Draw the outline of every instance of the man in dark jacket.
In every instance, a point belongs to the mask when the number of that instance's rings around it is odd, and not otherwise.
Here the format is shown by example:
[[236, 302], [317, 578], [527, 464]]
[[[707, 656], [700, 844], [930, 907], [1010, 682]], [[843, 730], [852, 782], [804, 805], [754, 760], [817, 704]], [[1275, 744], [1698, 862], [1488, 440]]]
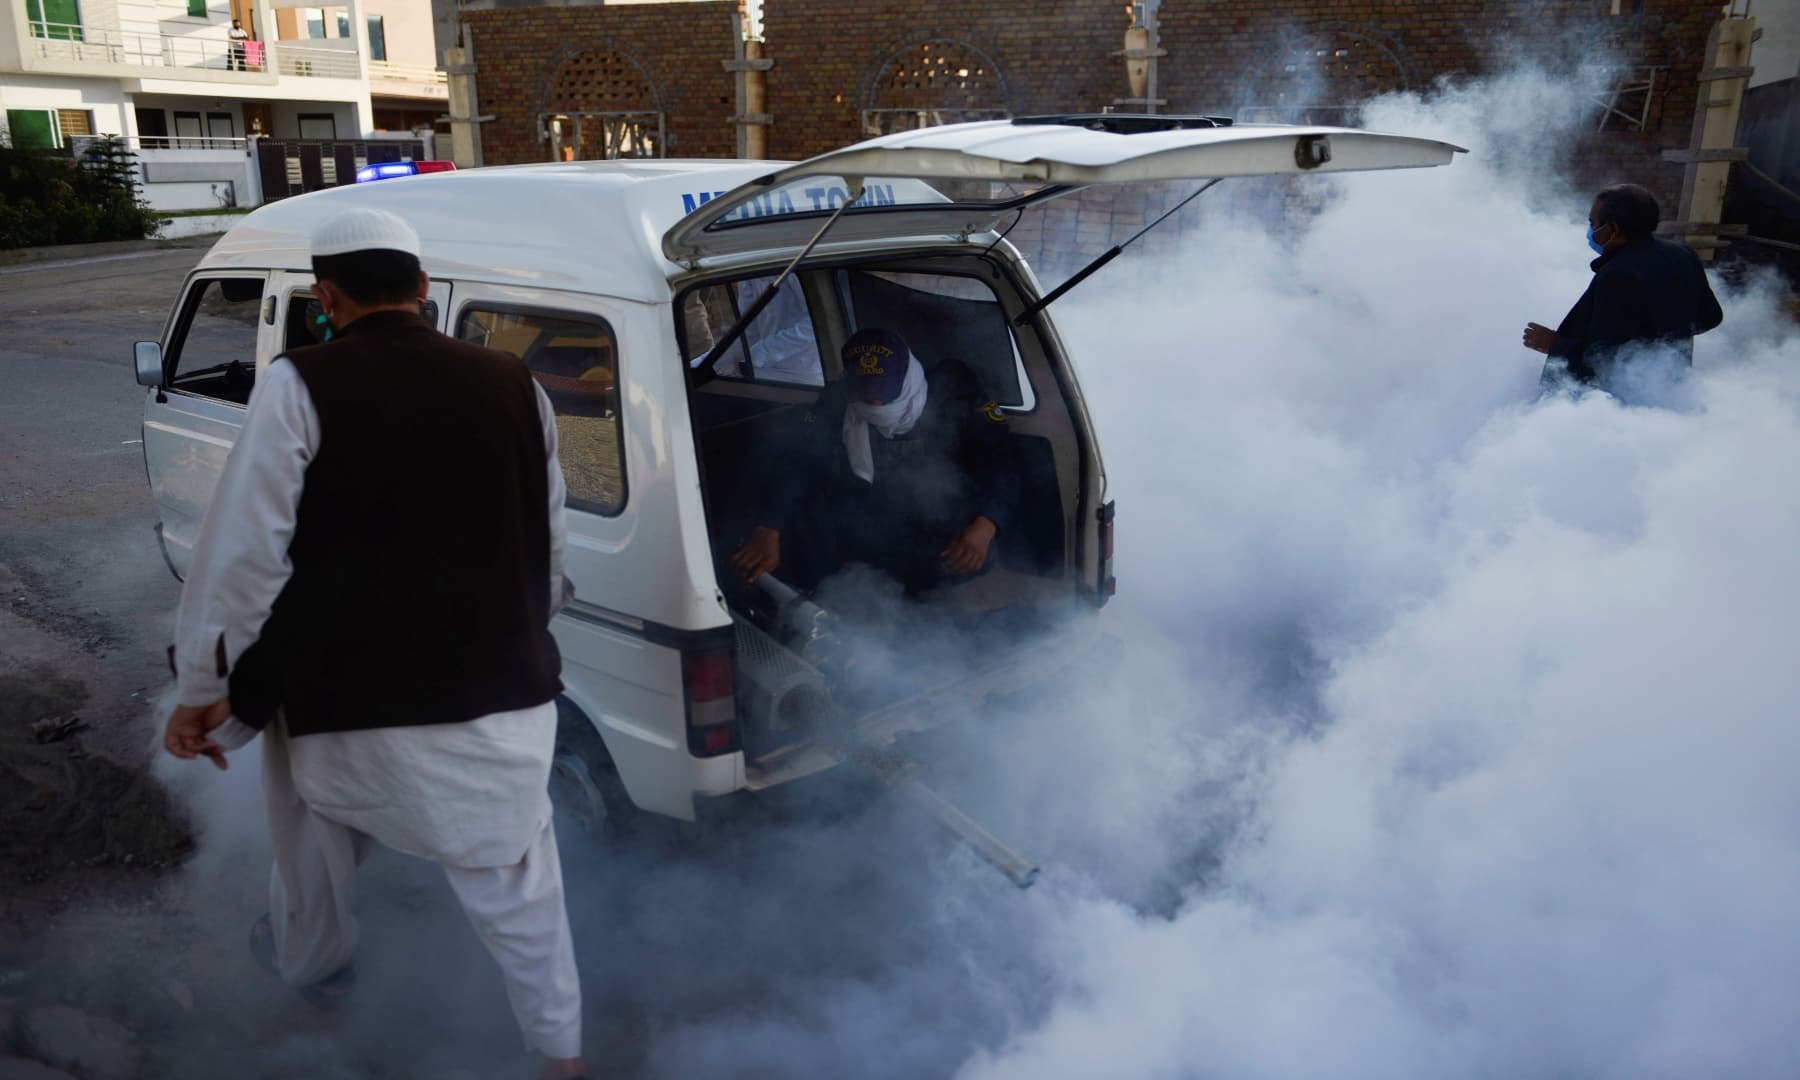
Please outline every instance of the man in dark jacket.
[[1588, 244], [1599, 256], [1590, 265], [1595, 274], [1587, 290], [1555, 330], [1530, 322], [1522, 335], [1525, 347], [1548, 355], [1543, 380], [1547, 387], [1566, 378], [1616, 391], [1645, 347], [1663, 346], [1691, 368], [1693, 336], [1719, 326], [1723, 316], [1698, 257], [1689, 248], [1654, 236], [1661, 212], [1654, 196], [1641, 186], [1626, 184], [1607, 188], [1595, 198], [1589, 213]]
[[439, 864], [474, 928], [498, 963], [526, 1043], [542, 1056], [544, 1077], [582, 1076], [580, 992], [547, 791], [557, 721], [560, 657], [548, 623], [561, 602], [564, 499], [555, 414], [543, 391], [516, 357], [440, 335], [418, 315], [428, 287], [416, 233], [392, 213], [360, 208], [325, 221], [312, 240], [317, 295], [334, 333], [329, 341], [278, 356], [259, 380], [202, 527], [180, 603], [173, 656], [179, 705], [166, 726], [165, 747], [179, 758], [207, 757], [224, 769], [227, 753], [261, 737], [265, 806], [274, 854], [269, 913], [254, 923], [249, 940], [255, 957], [315, 1004], [329, 1008], [351, 992], [358, 934], [354, 870], [372, 841]]
[[[821, 577], [848, 563], [865, 563], [885, 572], [914, 594], [982, 573], [993, 564], [995, 537], [1010, 525], [1020, 496], [1019, 472], [1002, 413], [982, 395], [965, 365], [948, 360], [929, 375], [899, 334], [868, 327], [855, 333], [842, 349], [846, 377], [823, 393], [813, 407], [801, 446], [784, 469], [748, 543], [731, 560], [750, 582], [787, 564], [793, 585], [811, 589]], [[784, 553], [784, 541], [791, 532], [795, 550]]]

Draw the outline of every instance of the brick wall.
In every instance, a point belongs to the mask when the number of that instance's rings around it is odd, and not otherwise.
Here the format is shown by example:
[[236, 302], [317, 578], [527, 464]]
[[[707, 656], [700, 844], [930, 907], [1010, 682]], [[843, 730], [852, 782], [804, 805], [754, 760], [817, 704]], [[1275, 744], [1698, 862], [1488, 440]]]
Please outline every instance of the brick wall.
[[[1354, 120], [1355, 103], [1391, 89], [1425, 90], [1440, 79], [1485, 75], [1524, 61], [1563, 71], [1598, 60], [1630, 67], [1656, 66], [1657, 87], [1645, 131], [1623, 130], [1617, 121], [1556, 147], [1578, 191], [1628, 179], [1653, 188], [1672, 217], [1678, 206], [1682, 166], [1661, 161], [1661, 150], [1687, 146], [1708, 32], [1719, 16], [1720, 0], [1645, 0], [1643, 13], [1612, 17], [1608, 0], [1163, 0], [1159, 92], [1169, 112], [1221, 113], [1242, 118], [1310, 122]], [[917, 110], [941, 110], [944, 121], [1000, 114], [1099, 111], [1129, 94], [1120, 50], [1129, 19], [1125, 0], [765, 0], [764, 10], [769, 156], [793, 160], [856, 142], [869, 127], [913, 126]], [[482, 130], [489, 162], [541, 160], [549, 155], [534, 126], [562, 62], [577, 48], [611, 47], [637, 61], [593, 93], [609, 100], [645, 96], [640, 83], [653, 84], [672, 125], [671, 155], [726, 156], [734, 151], [735, 82], [718, 62], [732, 55], [733, 2], [473, 11], [481, 109], [499, 116]], [[1173, 203], [1178, 190], [1085, 191], [1026, 218], [1012, 237], [1054, 280], [1059, 270], [1103, 250]], [[1303, 212], [1317, 203], [1317, 188], [1294, 182], [1206, 197], [1263, 213]], [[1187, 214], [1145, 240], [1146, 250], [1177, 242], [1198, 218]]]
[[[807, 157], [862, 139], [864, 109], [903, 109], [938, 103], [961, 109], [1002, 109], [1015, 115], [1054, 112], [1096, 111], [1127, 94], [1122, 62], [1108, 54], [1121, 48], [1129, 21], [1124, 0], [1030, 0], [1026, 2], [952, 0], [764, 0], [765, 55], [776, 62], [768, 75], [769, 147], [772, 157]], [[927, 82], [945, 84], [933, 94]]]
[[[1681, 187], [1681, 166], [1660, 161], [1660, 149], [1687, 146], [1707, 36], [1721, 9], [1717, 0], [1648, 0], [1641, 15], [1612, 16], [1605, 0], [1165, 0], [1161, 7], [1162, 45], [1171, 55], [1163, 62], [1162, 87], [1170, 111], [1219, 112], [1247, 119], [1335, 121], [1334, 109], [1387, 90], [1425, 90], [1441, 78], [1490, 75], [1522, 61], [1565, 71], [1585, 61], [1660, 68], [1648, 124], [1643, 132], [1626, 131], [1618, 121], [1565, 149], [1572, 177], [1583, 188], [1628, 179], [1653, 188], [1673, 212]], [[1621, 101], [1633, 113], [1639, 99]]]
[[732, 58], [743, 5], [737, 0], [695, 3], [480, 10], [463, 14], [471, 31], [478, 69], [477, 88], [480, 111], [496, 117], [481, 130], [484, 161], [490, 165], [549, 160], [551, 147], [540, 138], [539, 114], [544, 111], [662, 111], [667, 119], [667, 157], [727, 157], [735, 155], [735, 80], [721, 63]]

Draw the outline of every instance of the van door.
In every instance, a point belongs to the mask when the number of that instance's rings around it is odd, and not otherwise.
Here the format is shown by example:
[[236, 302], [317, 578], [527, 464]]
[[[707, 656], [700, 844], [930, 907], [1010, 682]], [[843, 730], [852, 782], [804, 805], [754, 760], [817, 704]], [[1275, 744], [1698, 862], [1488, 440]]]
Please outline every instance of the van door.
[[688, 703], [684, 693], [684, 650], [704, 633], [676, 628], [695, 625], [695, 610], [710, 602], [713, 622], [724, 621], [715, 598], [696, 596], [694, 560], [711, 576], [704, 538], [682, 533], [680, 473], [693, 477], [692, 453], [673, 461], [692, 441], [670, 439], [665, 403], [682, 393], [681, 370], [662, 360], [673, 347], [659, 307], [565, 292], [458, 282], [450, 331], [453, 336], [515, 355], [524, 362], [556, 410], [561, 463], [567, 489], [565, 570], [576, 594], [551, 626], [563, 655], [565, 694], [597, 729], [633, 803], [646, 809], [687, 819], [695, 790], [728, 791], [736, 785], [735, 758], [696, 763], [688, 753]]
[[177, 577], [185, 577], [204, 515], [231, 446], [239, 432], [259, 367], [267, 273], [238, 271], [200, 272], [190, 278], [162, 339], [164, 364], [162, 382], [148, 392], [143, 430], [146, 465], [158, 517], [157, 531], [168, 563]]

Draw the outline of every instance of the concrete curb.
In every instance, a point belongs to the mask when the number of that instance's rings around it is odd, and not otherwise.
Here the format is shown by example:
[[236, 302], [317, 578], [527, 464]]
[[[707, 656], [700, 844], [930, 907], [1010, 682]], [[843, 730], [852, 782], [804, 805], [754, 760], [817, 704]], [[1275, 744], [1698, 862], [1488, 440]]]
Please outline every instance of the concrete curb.
[[0, 266], [4, 266], [167, 249], [182, 249], [210, 246], [217, 234], [173, 239], [154, 239], [94, 243], [0, 250]]

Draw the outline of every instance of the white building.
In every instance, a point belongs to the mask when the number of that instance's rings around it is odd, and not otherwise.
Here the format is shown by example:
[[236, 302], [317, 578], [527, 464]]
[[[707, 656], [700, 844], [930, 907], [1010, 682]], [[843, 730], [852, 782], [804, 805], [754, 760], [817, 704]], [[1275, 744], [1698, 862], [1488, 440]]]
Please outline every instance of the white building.
[[[0, 102], [7, 138], [16, 146], [63, 146], [83, 135], [123, 135], [138, 152], [150, 204], [164, 211], [262, 202], [265, 179], [286, 177], [288, 190], [267, 192], [270, 197], [340, 182], [341, 165], [366, 160], [370, 140], [380, 147], [384, 128], [397, 125], [404, 139], [444, 114], [447, 97], [442, 73], [435, 70], [429, 0], [349, 0], [328, 8], [287, 0], [0, 0]], [[229, 33], [236, 18], [249, 37], [235, 45]]]

